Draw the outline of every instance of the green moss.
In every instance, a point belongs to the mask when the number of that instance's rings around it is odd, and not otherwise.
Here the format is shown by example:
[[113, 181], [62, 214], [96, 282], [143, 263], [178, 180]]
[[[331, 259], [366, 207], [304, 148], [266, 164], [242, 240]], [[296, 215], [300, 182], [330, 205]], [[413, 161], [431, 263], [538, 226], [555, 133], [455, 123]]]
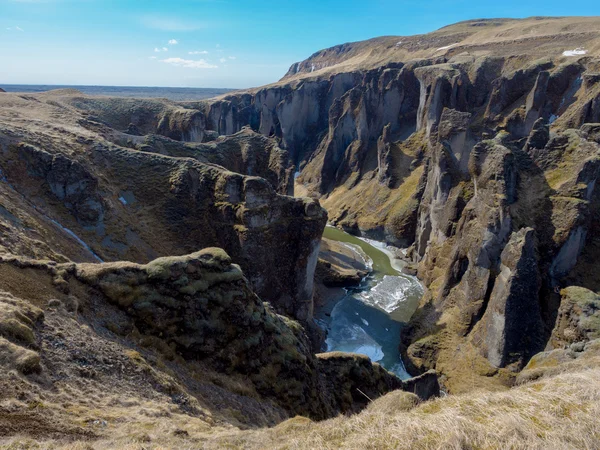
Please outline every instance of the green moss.
[[31, 345], [35, 343], [35, 337], [32, 329], [18, 320], [13, 318], [9, 318], [0, 322], [0, 335], [7, 337], [14, 338], [27, 344]]
[[241, 270], [238, 266], [233, 266], [228, 272], [202, 272], [202, 278], [180, 288], [179, 290], [182, 294], [193, 295], [199, 292], [204, 292], [214, 285], [220, 283], [225, 283], [238, 281], [243, 279], [243, 274]]

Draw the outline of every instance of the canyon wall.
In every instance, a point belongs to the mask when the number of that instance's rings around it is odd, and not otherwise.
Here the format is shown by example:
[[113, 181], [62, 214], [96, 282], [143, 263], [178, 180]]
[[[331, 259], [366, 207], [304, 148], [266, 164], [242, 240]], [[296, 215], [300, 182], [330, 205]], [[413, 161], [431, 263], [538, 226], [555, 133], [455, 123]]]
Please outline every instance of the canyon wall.
[[[306, 65], [300, 65], [278, 84], [242, 94], [233, 94], [203, 104], [207, 128], [224, 135], [248, 126], [279, 141], [301, 171], [297, 186], [322, 202], [332, 223], [352, 232], [406, 247], [428, 291], [410, 326], [405, 329], [403, 351], [414, 374], [434, 368], [450, 376], [449, 387], [457, 391], [466, 388], [461, 379], [466, 365], [487, 383], [494, 378], [508, 384], [532, 356], [543, 349], [551, 333], [561, 299], [555, 290], [574, 282], [590, 286], [594, 283], [580, 259], [590, 259], [594, 234], [590, 232], [597, 209], [596, 181], [599, 167], [598, 122], [600, 91], [600, 61], [596, 56], [569, 58], [557, 54], [540, 58], [515, 53], [479, 56], [468, 52], [447, 52], [441, 57], [389, 63], [372, 69], [294, 74]], [[461, 347], [460, 354], [446, 349]]]
[[[35, 98], [8, 95], [3, 112], [16, 111], [13, 121], [4, 121], [0, 132], [2, 179], [1, 183], [3, 236], [1, 243], [5, 251], [35, 258], [97, 262], [123, 260], [144, 263], [161, 256], [180, 255], [215, 246], [225, 249], [244, 270], [253, 290], [264, 300], [272, 302], [279, 312], [311, 324], [313, 281], [320, 241], [327, 215], [316, 200], [289, 197], [294, 172], [287, 153], [274, 141], [248, 130], [204, 144], [182, 142], [155, 134], [140, 136], [128, 133], [129, 113], [163, 108], [164, 117], [174, 114], [172, 105], [157, 101], [137, 101], [89, 98], [61, 91]], [[61, 119], [51, 123], [45, 118], [60, 115]]]

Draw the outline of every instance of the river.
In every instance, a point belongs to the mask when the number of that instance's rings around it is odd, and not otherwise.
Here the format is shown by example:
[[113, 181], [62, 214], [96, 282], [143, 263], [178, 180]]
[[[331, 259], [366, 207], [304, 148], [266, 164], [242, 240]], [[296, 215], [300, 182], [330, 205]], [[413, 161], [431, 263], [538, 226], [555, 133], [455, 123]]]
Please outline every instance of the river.
[[357, 246], [371, 259], [372, 271], [363, 281], [359, 287], [346, 290], [346, 295], [328, 311], [326, 309], [316, 316], [327, 331], [326, 350], [361, 353], [370, 357], [372, 361], [377, 362], [403, 379], [409, 378], [399, 353], [400, 333], [403, 326], [410, 318], [416, 309], [424, 291], [417, 278], [401, 273], [403, 262], [394, 258], [392, 252], [381, 242], [361, 239], [329, 226], [325, 229], [324, 238]]

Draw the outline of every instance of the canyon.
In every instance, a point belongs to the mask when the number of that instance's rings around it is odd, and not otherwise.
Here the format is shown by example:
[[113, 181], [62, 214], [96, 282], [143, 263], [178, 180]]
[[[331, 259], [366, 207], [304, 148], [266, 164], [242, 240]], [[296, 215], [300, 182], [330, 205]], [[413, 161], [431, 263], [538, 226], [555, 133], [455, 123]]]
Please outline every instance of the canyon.
[[[361, 421], [387, 422], [397, 435], [380, 434], [392, 448], [409, 448], [410, 438], [394, 424], [402, 422], [422, 431], [427, 422], [459, 410], [479, 424], [477, 413], [461, 411], [472, 398], [498, 405], [513, 395], [542, 409], [548, 399], [537, 392], [564, 392], [562, 408], [588, 405], [569, 413], [582, 428], [574, 445], [570, 433], [548, 437], [553, 446], [584, 446], [595, 440], [588, 427], [599, 397], [600, 284], [595, 264], [600, 251], [600, 192], [595, 188], [600, 172], [600, 18], [558, 18], [467, 20], [425, 35], [379, 38], [325, 49], [296, 64], [275, 84], [200, 101], [179, 102], [88, 96], [71, 89], [35, 94], [0, 94], [0, 373], [0, 433], [10, 439], [25, 435], [66, 446], [75, 441], [152, 442], [163, 445], [283, 447], [295, 432], [307, 436], [300, 448], [326, 445], [361, 448]], [[402, 322], [396, 347], [411, 378], [401, 379], [364, 355], [321, 351], [327, 334], [314, 318], [325, 303], [341, 299], [341, 287], [356, 286], [369, 270], [322, 236], [327, 223], [351, 234], [401, 248], [404, 270], [417, 276], [425, 290], [415, 312]], [[553, 429], [557, 417], [539, 415], [513, 407], [521, 427]], [[472, 442], [484, 443], [489, 432], [461, 421]], [[491, 437], [499, 446], [515, 444], [509, 432]], [[439, 431], [432, 440], [440, 446], [457, 436]], [[586, 379], [589, 403], [571, 385]], [[166, 432], [140, 431], [161, 421]], [[535, 433], [522, 442], [544, 446]], [[340, 438], [329, 427], [347, 430]]]

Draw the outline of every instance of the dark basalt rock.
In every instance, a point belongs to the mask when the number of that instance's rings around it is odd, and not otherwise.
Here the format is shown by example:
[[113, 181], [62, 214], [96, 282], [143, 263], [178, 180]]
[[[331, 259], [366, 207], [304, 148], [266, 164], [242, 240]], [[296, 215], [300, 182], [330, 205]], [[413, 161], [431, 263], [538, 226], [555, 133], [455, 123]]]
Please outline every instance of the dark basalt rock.
[[486, 310], [479, 324], [479, 329], [473, 333], [473, 339], [477, 342], [481, 342], [481, 350], [493, 366], [500, 367], [515, 364], [519, 370], [529, 358], [544, 348], [543, 338], [544, 328], [542, 320], [539, 299], [540, 279], [538, 270], [534, 230], [530, 228], [512, 234], [500, 257], [499, 274], [496, 278]]
[[[253, 292], [242, 271], [221, 248], [208, 248], [189, 255], [159, 258], [144, 265], [128, 262], [93, 264], [56, 263], [9, 256], [0, 257], [0, 268], [20, 272], [17, 276], [32, 275], [42, 278], [50, 276], [54, 285], [73, 287], [86, 307], [79, 313], [96, 317], [100, 310], [105, 314], [107, 327], [122, 338], [143, 342], [171, 359], [176, 357], [198, 362], [225, 376], [239, 375], [253, 386], [263, 399], [269, 399], [292, 416], [302, 415], [317, 419], [326, 419], [342, 413], [358, 412], [379, 396], [396, 389], [410, 389], [420, 395], [430, 395], [432, 389], [424, 390], [417, 386], [431, 386], [431, 382], [415, 380], [407, 384], [363, 355], [333, 353], [314, 355], [304, 329], [298, 322], [277, 314]], [[43, 318], [42, 310], [0, 291], [0, 366], [14, 367], [26, 374], [39, 369], [39, 354], [24, 347], [37, 350], [36, 328]], [[77, 310], [77, 303], [55, 300], [48, 303], [50, 308], [62, 311], [63, 306], [72, 312]], [[120, 313], [111, 313], [108, 304], [113, 305]], [[115, 324], [107, 318], [118, 319]]]

